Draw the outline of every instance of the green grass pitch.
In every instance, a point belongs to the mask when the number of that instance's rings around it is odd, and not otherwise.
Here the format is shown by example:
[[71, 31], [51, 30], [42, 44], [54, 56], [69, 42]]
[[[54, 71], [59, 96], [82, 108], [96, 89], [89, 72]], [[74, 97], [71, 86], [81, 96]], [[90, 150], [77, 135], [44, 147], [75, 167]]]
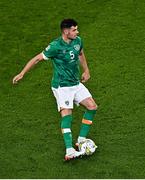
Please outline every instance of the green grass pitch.
[[[145, 74], [145, 0], [34, 0], [0, 0], [0, 89], [0, 178], [48, 178], [109, 178], [109, 179], [116, 178], [145, 178]], [[60, 35], [59, 25], [60, 21], [67, 17], [75, 18], [79, 24], [79, 31], [84, 43], [84, 48], [91, 74], [91, 79], [85, 84], [89, 88], [99, 107], [95, 120], [88, 137], [94, 140], [99, 147], [95, 154], [89, 157], [72, 161], [67, 163], [63, 161], [64, 153], [64, 146], [60, 128], [60, 116], [57, 110], [55, 100], [50, 89], [50, 84], [52, 73], [52, 64], [49, 62], [43, 62], [37, 65], [34, 69], [27, 73], [23, 80], [16, 86], [12, 86], [12, 78], [23, 68], [27, 61], [45, 48], [49, 42]], [[73, 132], [73, 138], [74, 144], [78, 134], [84, 109], [75, 107], [73, 115], [74, 119], [72, 128]]]

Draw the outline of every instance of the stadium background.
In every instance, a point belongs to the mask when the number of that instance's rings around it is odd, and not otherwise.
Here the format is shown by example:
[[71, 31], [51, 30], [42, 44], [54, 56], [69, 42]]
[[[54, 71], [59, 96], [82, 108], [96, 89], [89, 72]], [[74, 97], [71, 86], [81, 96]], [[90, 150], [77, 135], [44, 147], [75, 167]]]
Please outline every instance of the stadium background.
[[[145, 0], [54, 0], [22, 0], [0, 0], [0, 84], [0, 178], [107, 178], [145, 178], [145, 163], [144, 159], [145, 139], [145, 51]], [[68, 162], [63, 162], [64, 152], [64, 146], [60, 130], [59, 114], [58, 114], [54, 98], [50, 89], [50, 82], [52, 74], [52, 64], [48, 62], [44, 62], [39, 64], [31, 71], [26, 76], [18, 85], [12, 86], [12, 78], [19, 72], [29, 59], [44, 49], [50, 41], [60, 35], [59, 25], [60, 21], [66, 17], [70, 17], [78, 20], [80, 35], [83, 40], [85, 53], [87, 58], [91, 74], [91, 78], [86, 84], [99, 106], [98, 112], [91, 130], [89, 137], [93, 139], [99, 147], [97, 151], [93, 156]], [[72, 128], [74, 144], [78, 134], [84, 109], [75, 107], [73, 115], [74, 119]]]

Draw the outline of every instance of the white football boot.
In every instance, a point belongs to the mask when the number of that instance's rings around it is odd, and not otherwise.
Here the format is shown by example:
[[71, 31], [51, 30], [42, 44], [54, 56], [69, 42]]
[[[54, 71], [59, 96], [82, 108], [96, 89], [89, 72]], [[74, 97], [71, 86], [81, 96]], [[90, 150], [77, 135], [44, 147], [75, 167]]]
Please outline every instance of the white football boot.
[[68, 148], [67, 150], [66, 148], [66, 152], [65, 159], [66, 161], [72, 159], [79, 157], [85, 153], [77, 151], [73, 148]]

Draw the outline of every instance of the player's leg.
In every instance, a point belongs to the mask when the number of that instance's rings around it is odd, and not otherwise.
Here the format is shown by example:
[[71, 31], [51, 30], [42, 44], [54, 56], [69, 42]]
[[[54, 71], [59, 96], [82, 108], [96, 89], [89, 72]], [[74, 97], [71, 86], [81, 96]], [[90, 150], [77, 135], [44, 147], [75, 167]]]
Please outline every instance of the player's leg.
[[97, 106], [93, 98], [92, 97], [88, 97], [90, 98], [87, 98], [81, 102], [79, 103], [82, 105], [86, 108], [86, 112], [84, 114], [82, 121], [82, 123], [78, 139], [78, 142], [82, 141], [85, 137], [86, 138], [89, 132], [91, 126], [93, 122], [94, 118], [95, 115], [97, 110]]
[[86, 109], [86, 110], [83, 116], [82, 123], [78, 139], [78, 143], [79, 143], [85, 140], [90, 130], [90, 128], [93, 122], [94, 118], [95, 115], [97, 110], [97, 106], [93, 98], [92, 97], [88, 97], [90, 98], [87, 98], [80, 102], [80, 104], [84, 106]]
[[72, 120], [72, 116], [73, 102], [74, 96], [71, 90], [70, 91], [68, 86], [68, 88], [64, 87], [66, 88], [60, 88], [56, 89], [54, 88], [52, 89], [57, 102], [58, 107], [58, 111], [60, 111], [61, 117], [61, 128], [63, 136], [66, 149], [66, 154], [65, 158], [67, 159], [79, 156], [80, 154], [80, 152], [75, 151], [75, 150], [72, 145], [72, 135], [71, 128]]
[[72, 117], [72, 109], [65, 109], [61, 108], [60, 112], [61, 116], [61, 129], [63, 136], [66, 149], [72, 148], [72, 135], [71, 131]]
[[80, 92], [79, 90], [77, 95], [76, 93], [76, 99], [79, 104], [84, 106], [86, 109], [86, 110], [83, 116], [82, 123], [78, 139], [78, 143], [79, 143], [85, 140], [88, 134], [95, 115], [97, 110], [97, 106], [95, 102], [87, 88], [83, 85], [81, 83], [80, 88]]
[[72, 109], [64, 109], [62, 107], [60, 112], [61, 114], [62, 119], [61, 117], [61, 128], [63, 136], [66, 149], [65, 161], [66, 160], [68, 160], [73, 158], [78, 157], [84, 153], [82, 153], [77, 151], [73, 148], [72, 141], [71, 125], [72, 123]]

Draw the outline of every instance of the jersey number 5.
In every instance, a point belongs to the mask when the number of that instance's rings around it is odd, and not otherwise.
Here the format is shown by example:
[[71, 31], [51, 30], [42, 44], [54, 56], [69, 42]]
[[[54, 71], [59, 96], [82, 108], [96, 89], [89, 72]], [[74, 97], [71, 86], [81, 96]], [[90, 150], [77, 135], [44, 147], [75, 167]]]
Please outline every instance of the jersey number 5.
[[70, 51], [69, 54], [70, 54], [70, 58], [73, 59], [74, 59], [75, 56], [73, 51]]

